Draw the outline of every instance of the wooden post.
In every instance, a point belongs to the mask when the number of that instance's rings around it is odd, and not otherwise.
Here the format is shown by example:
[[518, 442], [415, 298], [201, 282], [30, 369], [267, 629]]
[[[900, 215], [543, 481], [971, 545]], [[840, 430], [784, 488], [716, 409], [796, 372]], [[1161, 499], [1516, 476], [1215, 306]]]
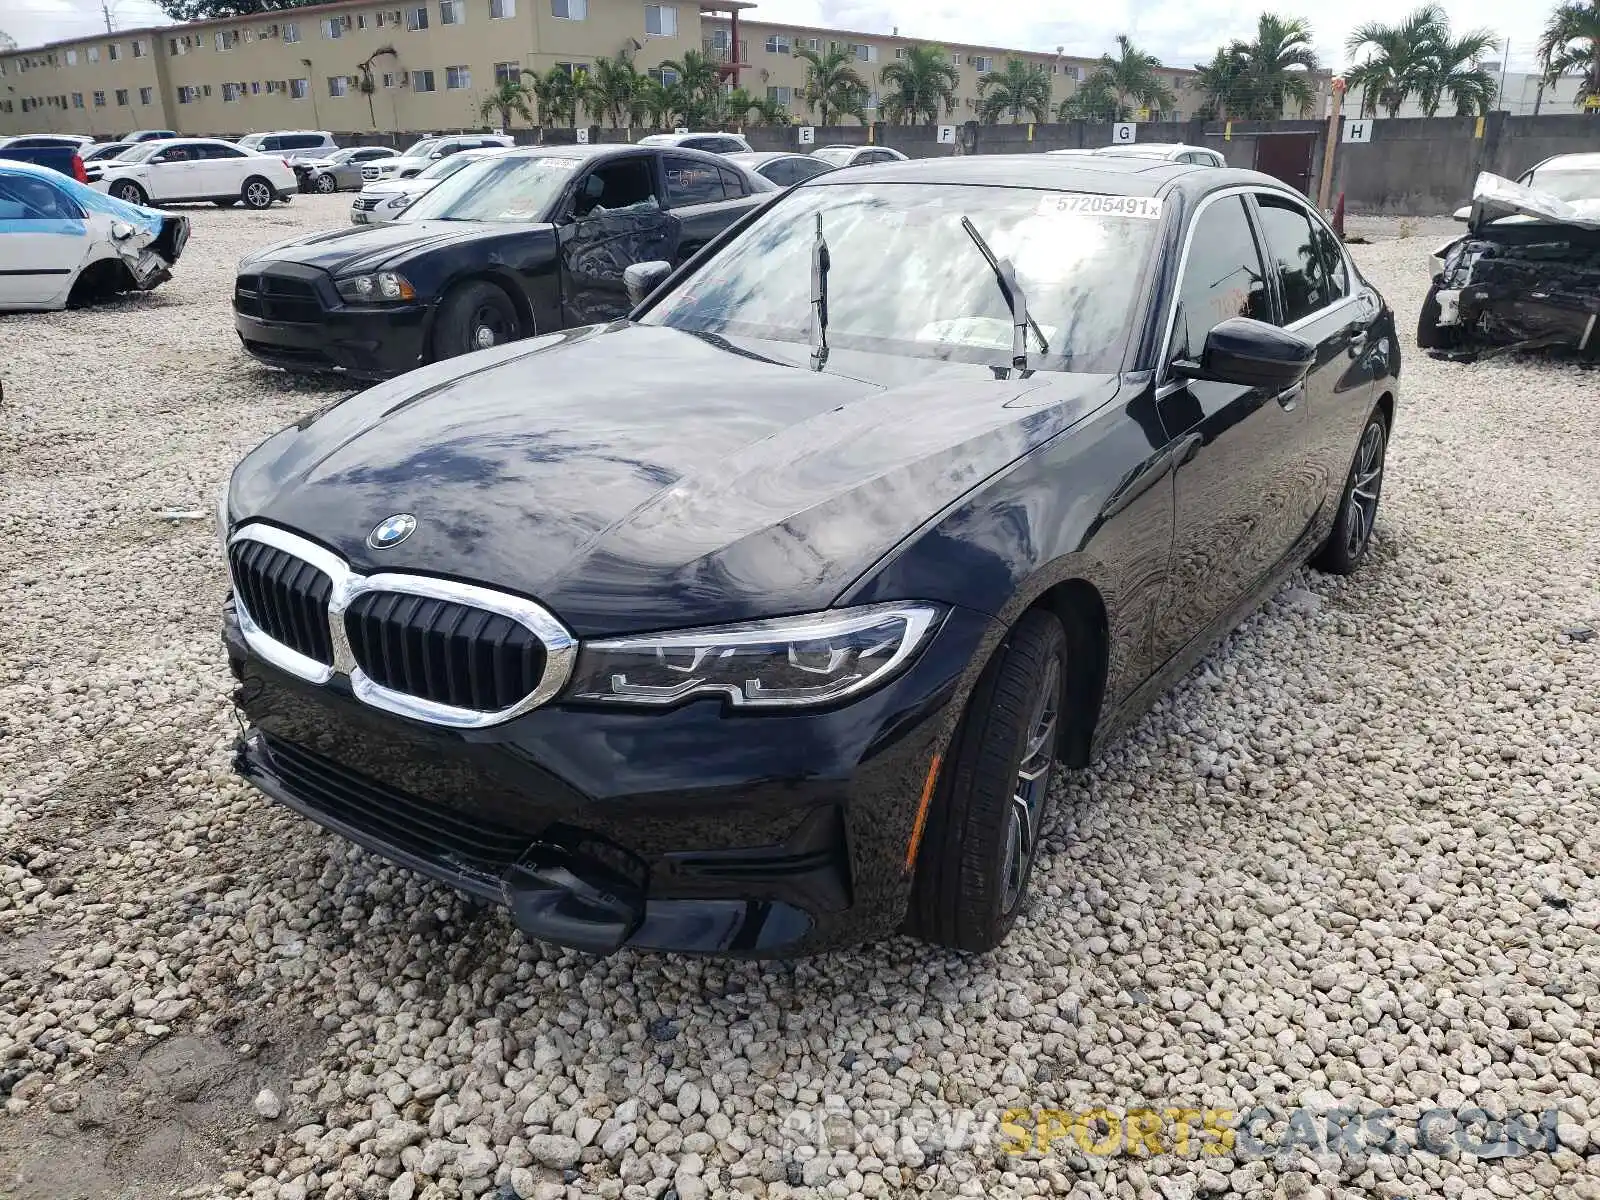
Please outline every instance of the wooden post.
[[1328, 209], [1332, 183], [1332, 176], [1335, 153], [1335, 145], [1340, 131], [1340, 113], [1346, 85], [1342, 78], [1337, 77], [1333, 80], [1331, 105], [1327, 128], [1322, 168], [1317, 200], [1319, 212], [1326, 213]]

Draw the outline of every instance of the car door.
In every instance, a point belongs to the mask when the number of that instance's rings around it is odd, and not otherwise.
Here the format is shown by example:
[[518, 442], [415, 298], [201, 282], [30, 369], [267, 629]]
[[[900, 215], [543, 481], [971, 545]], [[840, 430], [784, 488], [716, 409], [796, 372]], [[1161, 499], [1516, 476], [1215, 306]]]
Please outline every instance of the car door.
[[1302, 515], [1309, 524], [1322, 505], [1338, 503], [1358, 435], [1374, 402], [1374, 379], [1366, 356], [1380, 307], [1368, 288], [1365, 295], [1351, 289], [1352, 274], [1337, 239], [1306, 205], [1285, 193], [1263, 189], [1254, 193], [1253, 200], [1279, 297], [1278, 323], [1317, 346], [1316, 360], [1305, 381], [1307, 464], [1313, 483], [1302, 498]]
[[195, 145], [199, 155], [195, 164], [197, 172], [196, 184], [201, 190], [196, 194], [203, 198], [237, 197], [240, 193], [246, 171], [244, 161], [248, 156], [237, 148], [220, 142]]
[[60, 302], [71, 285], [73, 275], [85, 256], [87, 245], [87, 219], [83, 209], [49, 182], [20, 173], [0, 173], [0, 309], [51, 307]]
[[625, 314], [630, 307], [622, 275], [628, 266], [645, 261], [678, 261], [679, 221], [660, 204], [653, 166], [654, 154], [645, 152], [609, 159], [582, 174], [575, 182], [569, 212], [558, 227], [562, 321], [568, 326], [612, 320]]
[[153, 154], [146, 164], [150, 197], [153, 202], [193, 199], [203, 194], [200, 189], [200, 170], [196, 153], [191, 144], [179, 142], [164, 146]]
[[1278, 393], [1268, 389], [1175, 377], [1167, 372], [1174, 361], [1200, 359], [1208, 331], [1225, 319], [1240, 316], [1275, 322], [1274, 294], [1245, 193], [1237, 189], [1208, 196], [1198, 208], [1186, 236], [1157, 397], [1157, 411], [1167, 436], [1173, 440], [1175, 507], [1174, 540], [1166, 588], [1153, 643], [1154, 662], [1163, 663], [1247, 599], [1302, 532], [1307, 484], [1304, 467], [1306, 406], [1300, 386]]

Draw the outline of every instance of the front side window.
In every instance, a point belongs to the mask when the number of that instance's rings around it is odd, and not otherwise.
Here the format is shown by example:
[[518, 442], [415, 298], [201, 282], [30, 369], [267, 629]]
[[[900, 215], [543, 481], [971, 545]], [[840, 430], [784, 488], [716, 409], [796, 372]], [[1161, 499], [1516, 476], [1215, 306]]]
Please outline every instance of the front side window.
[[521, 155], [507, 158], [491, 157], [470, 162], [468, 166], [439, 183], [404, 211], [401, 221], [436, 220], [515, 222], [545, 221], [582, 161], [575, 158]]
[[935, 184], [865, 184], [797, 189], [766, 210], [751, 226], [643, 317], [644, 322], [693, 331], [807, 342], [810, 331], [813, 247], [819, 219], [831, 260], [827, 280], [829, 346], [891, 354], [1006, 365], [1012, 360], [1013, 319], [995, 275], [961, 222], [968, 217], [997, 257], [1010, 259], [1046, 346], [1028, 337], [1035, 367], [1099, 372], [1118, 368], [1160, 222], [1160, 205], [1151, 201], [1110, 210], [1095, 197], [1031, 189]]
[[1191, 231], [1184, 273], [1179, 289], [1179, 307], [1168, 359], [1198, 359], [1210, 330], [1228, 318], [1241, 316], [1271, 322], [1271, 309], [1265, 274], [1242, 196], [1226, 196], [1211, 203], [1198, 216]]
[[572, 214], [579, 218], [602, 211], [613, 212], [642, 205], [654, 208], [657, 204], [649, 161], [643, 157], [632, 157], [596, 168], [581, 180], [577, 189]]
[[1333, 298], [1321, 252], [1313, 237], [1311, 223], [1305, 211], [1287, 199], [1259, 192], [1256, 197], [1269, 257], [1278, 276], [1283, 307], [1283, 325], [1291, 324], [1329, 305]]
[[84, 218], [84, 212], [69, 198], [45, 181], [24, 175], [0, 176], [0, 220], [39, 221], [78, 221]]
[[646, 34], [652, 36], [677, 36], [677, 10], [676, 6], [646, 4], [645, 9], [646, 24], [645, 29]]

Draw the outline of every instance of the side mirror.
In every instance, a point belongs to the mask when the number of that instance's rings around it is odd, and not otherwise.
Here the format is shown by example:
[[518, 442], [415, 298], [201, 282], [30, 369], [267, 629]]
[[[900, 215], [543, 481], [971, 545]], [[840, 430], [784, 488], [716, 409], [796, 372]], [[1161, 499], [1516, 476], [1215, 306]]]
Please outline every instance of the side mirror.
[[1453, 216], [1454, 219], [1461, 222], [1466, 222], [1470, 220], [1471, 212], [1471, 206], [1463, 206], [1454, 211]]
[[653, 261], [630, 265], [624, 270], [623, 279], [630, 303], [636, 305], [640, 303], [660, 285], [672, 271], [671, 263], [664, 261]]
[[1174, 376], [1279, 391], [1295, 386], [1306, 375], [1315, 360], [1316, 350], [1310, 342], [1281, 328], [1248, 318], [1234, 317], [1218, 323], [1207, 336], [1200, 361], [1181, 360], [1171, 365]]

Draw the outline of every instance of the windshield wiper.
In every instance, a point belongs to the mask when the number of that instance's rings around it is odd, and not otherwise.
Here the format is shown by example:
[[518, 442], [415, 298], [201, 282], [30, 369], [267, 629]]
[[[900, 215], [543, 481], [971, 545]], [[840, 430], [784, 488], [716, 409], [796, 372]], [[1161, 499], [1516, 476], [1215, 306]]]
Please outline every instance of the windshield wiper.
[[827, 294], [827, 282], [830, 265], [829, 249], [822, 231], [822, 217], [820, 213], [816, 216], [816, 231], [812, 254], [811, 322], [810, 337], [812, 370], [820, 371], [826, 363], [829, 352], [826, 337], [828, 321]]
[[1037, 338], [1041, 353], [1049, 353], [1049, 345], [1038, 325], [1029, 315], [1025, 296], [1016, 278], [1015, 270], [1010, 260], [999, 260], [969, 218], [963, 215], [962, 226], [992, 269], [1012, 316], [1014, 329], [1012, 357], [1013, 367], [1018, 370], [1026, 370], [1028, 366], [1027, 349], [1027, 331], [1030, 327]]

